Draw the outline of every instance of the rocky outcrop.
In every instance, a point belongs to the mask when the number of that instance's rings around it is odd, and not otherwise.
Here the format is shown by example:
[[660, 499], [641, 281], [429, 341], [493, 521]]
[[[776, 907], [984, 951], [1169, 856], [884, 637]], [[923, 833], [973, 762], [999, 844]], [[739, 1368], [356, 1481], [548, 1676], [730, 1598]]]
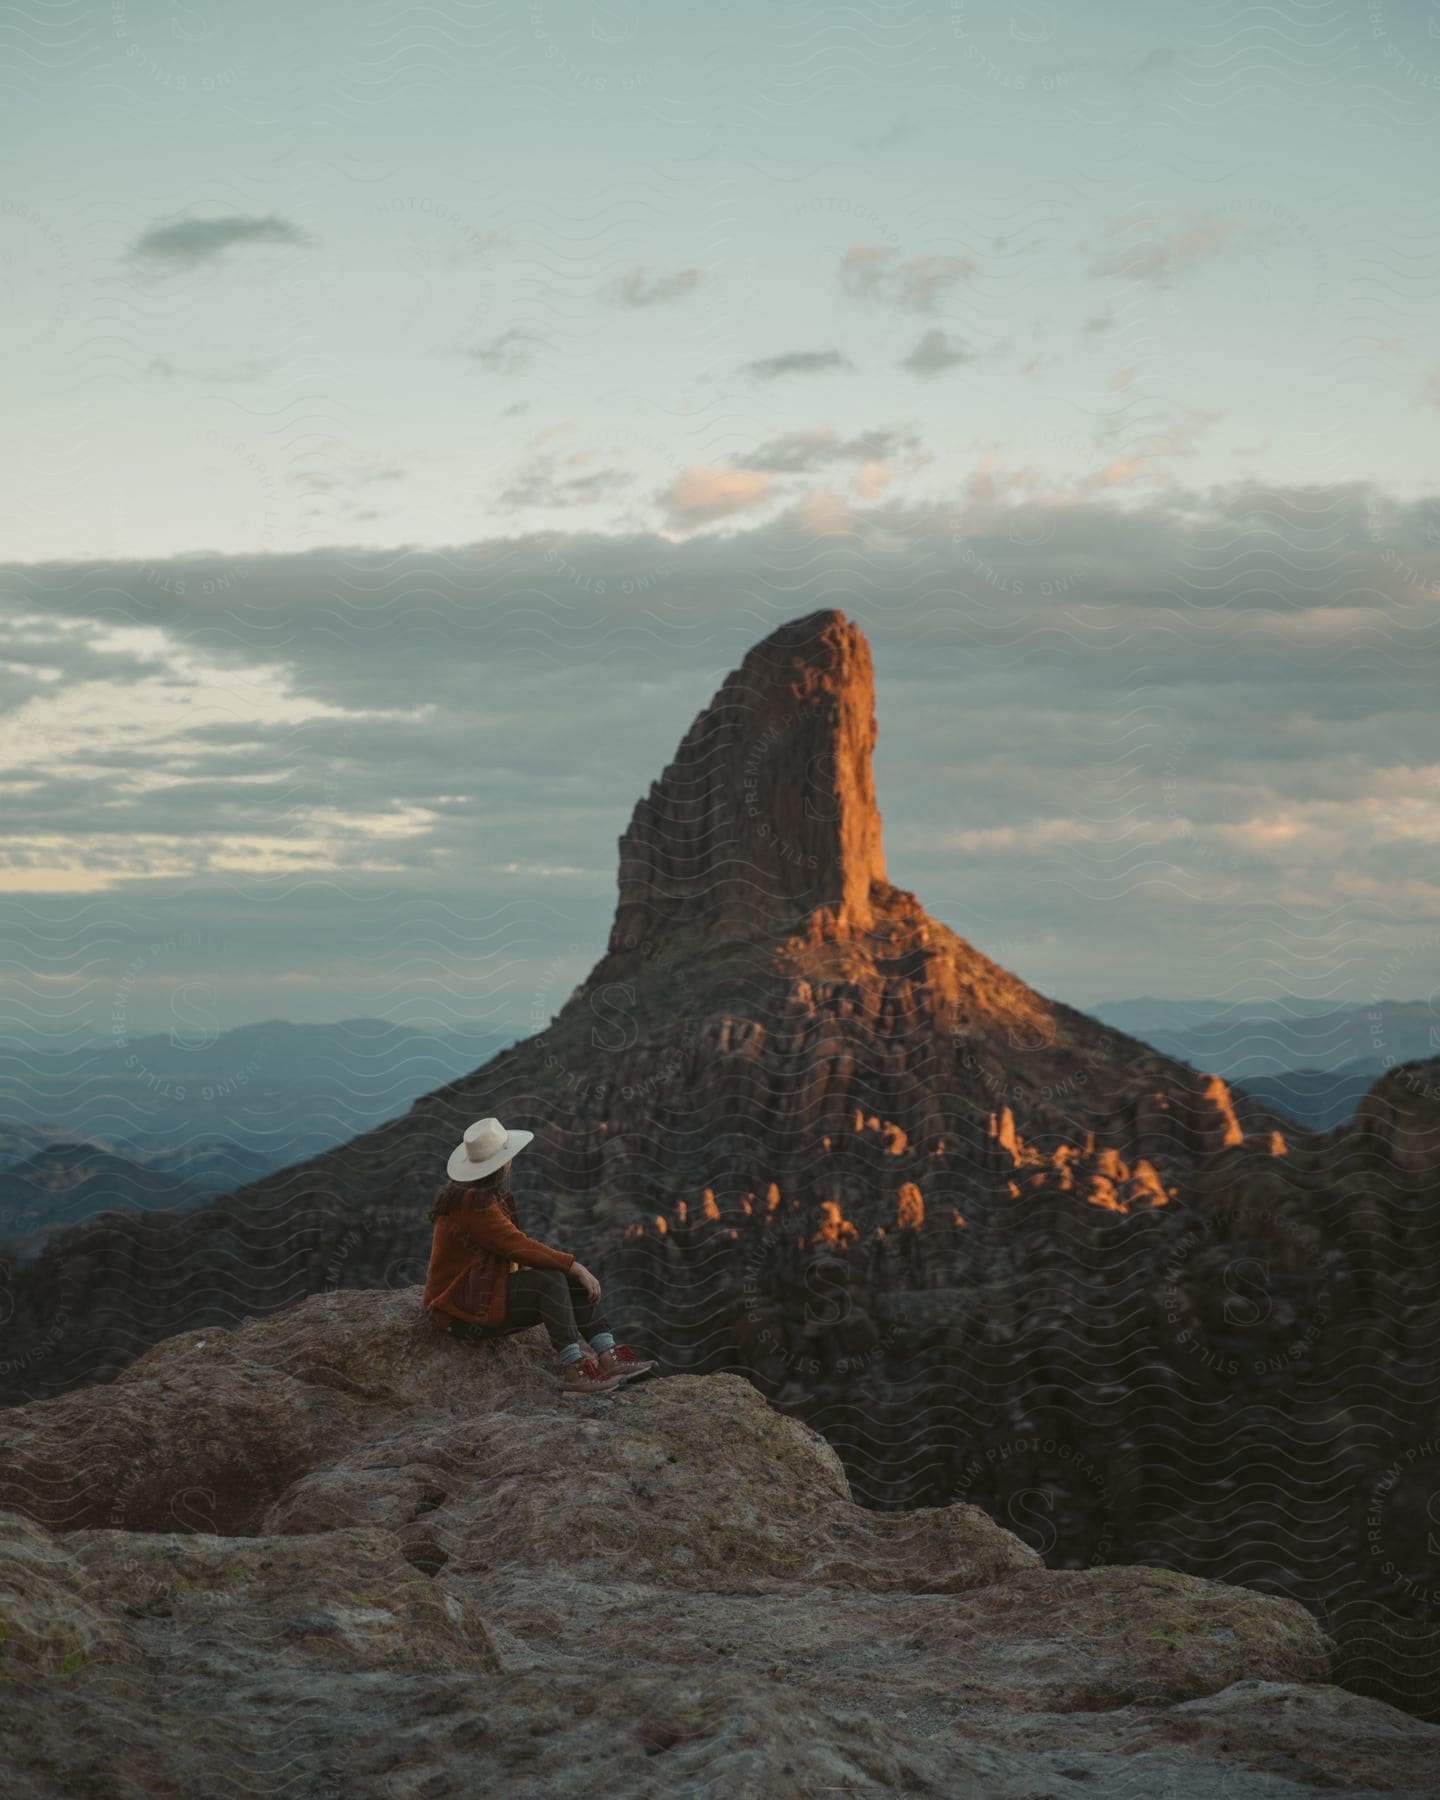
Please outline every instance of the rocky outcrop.
[[[1429, 1274], [1440, 1248], [1430, 1103], [1394, 1078], [1352, 1132], [1316, 1138], [1225, 1085], [1037, 993], [887, 880], [870, 774], [874, 684], [863, 636], [833, 609], [783, 626], [756, 648], [697, 718], [622, 838], [618, 905], [605, 953], [540, 1031], [382, 1127], [182, 1219], [115, 1219], [62, 1235], [30, 1267], [0, 1272], [0, 1397], [16, 1402], [111, 1378], [157, 1339], [281, 1311], [309, 1293], [410, 1287], [422, 1277], [430, 1234], [423, 1214], [447, 1150], [470, 1120], [493, 1111], [536, 1132], [515, 1174], [527, 1226], [600, 1269], [621, 1320], [687, 1374], [739, 1373], [834, 1445], [862, 1502], [884, 1510], [979, 1502], [1053, 1564], [1163, 1563], [1303, 1600], [1342, 1647], [1342, 1672], [1413, 1708], [1435, 1708], [1437, 1570], [1431, 1569], [1418, 1480], [1439, 1465], [1440, 1323]], [[231, 1490], [222, 1438], [199, 1448], [218, 1507]], [[100, 1494], [124, 1453], [98, 1432], [91, 1485]], [[305, 1414], [275, 1438], [276, 1463], [304, 1449]], [[336, 1505], [341, 1472], [292, 1504]], [[149, 1504], [142, 1456], [126, 1504]]]
[[[733, 1376], [654, 1378], [599, 1401], [560, 1400], [540, 1333], [487, 1346], [457, 1345], [433, 1332], [413, 1291], [327, 1295], [237, 1330], [186, 1334], [155, 1347], [116, 1383], [0, 1414], [0, 1762], [10, 1791], [63, 1800], [272, 1792], [455, 1796], [882, 1793], [1037, 1795], [1089, 1781], [1099, 1793], [1267, 1800], [1324, 1786], [1354, 1794], [1429, 1793], [1440, 1730], [1333, 1684], [1334, 1648], [1297, 1603], [1151, 1567], [1046, 1570], [1033, 1550], [970, 1503], [879, 1515], [854, 1504], [834, 1451]], [[89, 1458], [105, 1445], [104, 1484]]]
[[1401, 1064], [1379, 1079], [1361, 1101], [1351, 1128], [1341, 1140], [1378, 1150], [1389, 1162], [1408, 1173], [1430, 1174], [1440, 1168], [1440, 1058]]
[[869, 646], [857, 627], [836, 610], [825, 610], [783, 625], [751, 650], [697, 717], [666, 770], [639, 803], [620, 843], [619, 898], [608, 949], [614, 954], [653, 940], [676, 926], [720, 940], [730, 937], [778, 939], [809, 918], [817, 930], [864, 933], [873, 924], [872, 887], [885, 887], [885, 869], [871, 761], [877, 733], [873, 670]]
[[829, 608], [782, 625], [752, 650], [700, 713], [621, 837], [617, 908], [605, 953], [544, 1029], [349, 1145], [252, 1184], [190, 1219], [112, 1219], [61, 1236], [35, 1264], [0, 1276], [0, 1400], [34, 1397], [111, 1374], [166, 1333], [281, 1307], [318, 1288], [413, 1281], [429, 1247], [422, 1215], [449, 1146], [482, 1113], [524, 1120], [536, 1134], [516, 1181], [591, 1256], [603, 1256], [629, 1226], [709, 1191], [723, 1209], [773, 1185], [814, 1214], [839, 1205], [865, 1237], [889, 1222], [902, 1187], [938, 1218], [971, 1213], [1015, 1184], [1014, 1146], [1023, 1141], [1033, 1174], [1054, 1161], [1113, 1156], [1123, 1178], [1100, 1169], [1070, 1190], [1073, 1205], [1163, 1205], [1177, 1173], [1224, 1146], [1286, 1128], [1243, 1095], [1041, 995], [929, 915], [914, 895], [887, 881], [871, 762], [876, 733], [874, 677], [866, 638], [842, 613]]

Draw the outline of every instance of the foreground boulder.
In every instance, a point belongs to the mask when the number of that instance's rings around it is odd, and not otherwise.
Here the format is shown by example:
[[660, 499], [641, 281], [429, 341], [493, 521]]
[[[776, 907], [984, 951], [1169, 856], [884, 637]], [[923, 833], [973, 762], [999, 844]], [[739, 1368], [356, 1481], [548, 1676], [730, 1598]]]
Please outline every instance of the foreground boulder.
[[422, 1320], [416, 1292], [330, 1294], [237, 1330], [192, 1332], [157, 1345], [113, 1383], [0, 1413], [0, 1786], [35, 1796], [373, 1793], [380, 1796], [919, 1793], [1295, 1796], [1323, 1787], [1355, 1795], [1432, 1793], [1440, 1729], [1329, 1683], [1334, 1647], [1298, 1603], [1149, 1566], [1046, 1570], [1035, 1552], [969, 1504], [881, 1515], [855, 1506], [834, 1450], [733, 1376], [655, 1378], [597, 1400], [561, 1400], [541, 1333], [486, 1346], [451, 1344]]

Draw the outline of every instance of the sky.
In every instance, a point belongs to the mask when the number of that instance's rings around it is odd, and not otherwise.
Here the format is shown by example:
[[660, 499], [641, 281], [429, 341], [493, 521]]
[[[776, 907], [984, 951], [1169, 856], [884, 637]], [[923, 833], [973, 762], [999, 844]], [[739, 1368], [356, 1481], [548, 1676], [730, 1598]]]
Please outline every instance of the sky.
[[1387, 0], [1277, 5], [733, 5], [234, 5], [64, 2], [10, 16], [0, 228], [7, 408], [0, 529], [0, 999], [22, 1024], [163, 1026], [179, 984], [208, 983], [221, 1026], [276, 1016], [542, 1027], [602, 950], [629, 812], [730, 668], [783, 619], [838, 604], [866, 629], [877, 665], [877, 777], [891, 878], [1039, 989], [1080, 1006], [1135, 995], [1370, 1002], [1433, 996], [1440, 981], [1436, 693], [1440, 646], [1440, 232], [1436, 225], [1440, 6]]

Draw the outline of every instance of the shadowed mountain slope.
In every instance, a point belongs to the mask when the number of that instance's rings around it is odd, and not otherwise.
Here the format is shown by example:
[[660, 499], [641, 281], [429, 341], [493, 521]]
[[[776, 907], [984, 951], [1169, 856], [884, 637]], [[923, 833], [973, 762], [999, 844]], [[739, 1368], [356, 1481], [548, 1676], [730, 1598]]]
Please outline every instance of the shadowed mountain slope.
[[1303, 1601], [1337, 1640], [1346, 1681], [1417, 1710], [1435, 1710], [1440, 1582], [1428, 1509], [1440, 1487], [1440, 1315], [1432, 1285], [1440, 1244], [1440, 1146], [1433, 1067], [1391, 1071], [1345, 1131], [1305, 1134], [1238, 1091], [1040, 994], [990, 960], [888, 880], [871, 777], [874, 680], [863, 634], [829, 609], [785, 624], [754, 648], [701, 712], [621, 837], [617, 912], [603, 955], [546, 1026], [388, 1123], [183, 1218], [107, 1219], [62, 1235], [0, 1288], [0, 1394], [15, 1401], [109, 1378], [158, 1338], [278, 1310], [316, 1291], [419, 1283], [429, 1243], [425, 1206], [463, 1126], [489, 1112], [536, 1132], [514, 1178], [529, 1228], [579, 1253], [601, 1275], [615, 1322], [676, 1371], [744, 1373], [776, 1407], [818, 1429], [840, 1454], [857, 1499], [875, 1509], [977, 1502], [1055, 1567], [1154, 1562]]
[[316, 1288], [412, 1281], [429, 1245], [423, 1211], [448, 1150], [473, 1117], [492, 1112], [537, 1132], [515, 1176], [539, 1217], [598, 1255], [631, 1225], [682, 1201], [723, 1214], [755, 1207], [756, 1195], [865, 1235], [928, 1206], [944, 1219], [996, 1193], [998, 1178], [1060, 1168], [1073, 1194], [1119, 1210], [1164, 1204], [1176, 1175], [1202, 1156], [1248, 1137], [1270, 1144], [1283, 1123], [1228, 1087], [1036, 993], [938, 922], [886, 876], [871, 762], [876, 733], [874, 674], [864, 634], [833, 608], [786, 623], [752, 649], [697, 717], [620, 840], [618, 904], [606, 951], [547, 1028], [348, 1144], [252, 1184], [190, 1218], [113, 1219], [60, 1237], [30, 1269], [15, 1272], [8, 1399], [107, 1377], [160, 1335], [275, 1309]]

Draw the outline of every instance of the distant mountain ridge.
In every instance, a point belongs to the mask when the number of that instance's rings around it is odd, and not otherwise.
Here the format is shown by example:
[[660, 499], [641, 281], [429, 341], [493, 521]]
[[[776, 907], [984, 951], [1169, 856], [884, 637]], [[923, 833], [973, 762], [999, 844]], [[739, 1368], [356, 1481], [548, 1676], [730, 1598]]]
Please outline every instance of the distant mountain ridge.
[[1149, 995], [1116, 1000], [1106, 999], [1092, 1003], [1087, 1010], [1102, 1021], [1141, 1035], [1152, 1029], [1167, 1030], [1185, 1029], [1221, 1017], [1304, 1017], [1339, 1010], [1332, 1001], [1286, 995], [1247, 1001], [1234, 1001], [1211, 998], [1173, 998]]
[[[275, 1020], [235, 1028], [196, 1043], [182, 1033], [150, 1033], [120, 1040], [83, 1033], [16, 1033], [0, 1039], [0, 1174], [55, 1145], [77, 1142], [136, 1167], [132, 1175], [111, 1167], [106, 1182], [76, 1174], [78, 1165], [51, 1157], [46, 1179], [0, 1208], [0, 1242], [18, 1230], [20, 1215], [31, 1252], [45, 1231], [107, 1209], [147, 1211], [147, 1194], [161, 1210], [179, 1210], [318, 1153], [404, 1111], [418, 1095], [476, 1065], [517, 1034], [503, 1027], [429, 1032], [383, 1020], [363, 1017], [321, 1024]], [[148, 1176], [173, 1177], [186, 1191], [173, 1196]], [[65, 1169], [75, 1176], [73, 1191], [66, 1192]]]
[[79, 1223], [105, 1211], [179, 1213], [204, 1204], [211, 1196], [205, 1190], [161, 1170], [145, 1167], [95, 1144], [71, 1141], [48, 1145], [0, 1173], [0, 1241], [13, 1256], [35, 1255], [50, 1233], [63, 1226]]
[[259, 1081], [316, 1081], [339, 1077], [378, 1092], [430, 1078], [437, 1067], [450, 1068], [458, 1059], [491, 1054], [520, 1034], [506, 1026], [432, 1031], [369, 1016], [320, 1023], [274, 1020], [242, 1025], [194, 1039], [180, 1029], [125, 1035], [13, 1030], [0, 1038], [0, 1118], [26, 1123], [66, 1081], [111, 1084], [117, 1094], [165, 1099], [164, 1088], [184, 1088], [184, 1102], [191, 1106], [232, 1099]]
[[1138, 1560], [1300, 1598], [1346, 1644], [1347, 1677], [1413, 1708], [1435, 1710], [1440, 1649], [1425, 1593], [1435, 1591], [1427, 1499], [1440, 1489], [1440, 1311], [1432, 1276], [1440, 1245], [1440, 1073], [1428, 1062], [1390, 1071], [1344, 1131], [1308, 1133], [1249, 1093], [1036, 991], [936, 920], [887, 876], [872, 780], [874, 674], [863, 633], [836, 609], [783, 624], [755, 646], [703, 707], [620, 836], [616, 915], [602, 955], [550, 1023], [370, 1130], [183, 1216], [108, 1217], [58, 1234], [29, 1266], [0, 1270], [12, 1316], [0, 1322], [0, 1395], [20, 1401], [107, 1379], [158, 1339], [229, 1326], [331, 1288], [412, 1288], [423, 1278], [430, 1235], [425, 1209], [464, 1125], [489, 1112], [535, 1132], [513, 1175], [528, 1227], [596, 1268], [615, 1317], [672, 1372], [738, 1371], [836, 1447], [857, 1497], [884, 1509], [973, 1500], [1067, 1567]]
[[1440, 1013], [1433, 1000], [1378, 1000], [1370, 1004], [1338, 1007], [1328, 1002], [1287, 998], [1243, 1004], [1145, 999], [1096, 1006], [1096, 1016], [1139, 1035], [1156, 1048], [1242, 1084], [1255, 1098], [1312, 1130], [1329, 1131], [1352, 1121], [1367, 1091], [1386, 1070], [1440, 1055]]
[[1379, 1075], [1384, 1069], [1440, 1055], [1440, 1012], [1431, 1000], [1381, 1000], [1372, 1004], [1339, 1007], [1289, 1000], [1236, 1008], [1197, 1002], [1134, 1001], [1095, 1007], [1096, 1017], [1139, 1035], [1166, 1054], [1183, 1058], [1242, 1082], [1258, 1077], [1272, 1078], [1296, 1071]]
[[[417, 1099], [406, 1114], [253, 1183], [190, 1218], [117, 1221], [100, 1234], [134, 1237], [136, 1257], [116, 1257], [133, 1290], [91, 1298], [112, 1322], [113, 1344], [86, 1335], [83, 1308], [70, 1313], [76, 1342], [54, 1347], [61, 1383], [112, 1372], [157, 1332], [225, 1315], [214, 1267], [223, 1263], [240, 1311], [273, 1311], [327, 1278], [347, 1285], [383, 1281], [425, 1254], [423, 1211], [449, 1145], [483, 1112], [523, 1120], [536, 1134], [516, 1177], [598, 1254], [619, 1228], [665, 1212], [679, 1194], [724, 1211], [768, 1194], [866, 1233], [919, 1210], [962, 1221], [994, 1194], [1051, 1171], [1076, 1195], [1121, 1211], [1165, 1204], [1176, 1177], [1205, 1155], [1249, 1139], [1269, 1151], [1292, 1125], [1244, 1094], [1035, 991], [929, 915], [916, 897], [888, 881], [872, 765], [876, 728], [873, 664], [864, 634], [837, 609], [787, 622], [754, 647], [697, 715], [669, 764], [637, 804], [619, 843], [616, 910], [605, 952], [548, 1026]], [[71, 1257], [89, 1257], [85, 1229], [62, 1234], [20, 1282], [36, 1305]], [[53, 1378], [35, 1361], [25, 1367], [32, 1388]], [[295, 1255], [302, 1219], [314, 1245]]]

